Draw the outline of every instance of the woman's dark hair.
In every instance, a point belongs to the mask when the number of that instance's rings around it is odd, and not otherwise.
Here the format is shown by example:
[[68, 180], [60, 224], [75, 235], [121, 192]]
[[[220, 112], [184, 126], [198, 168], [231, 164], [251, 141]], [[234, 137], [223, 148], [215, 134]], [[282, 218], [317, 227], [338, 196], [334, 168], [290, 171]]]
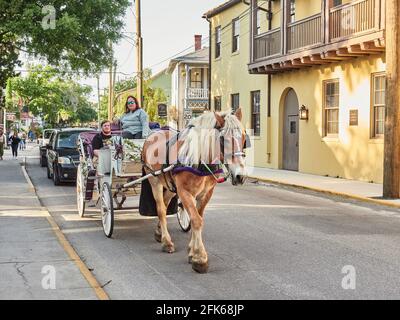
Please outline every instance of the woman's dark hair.
[[128, 96], [126, 100], [125, 106], [126, 110], [125, 108], [125, 113], [129, 113], [130, 111], [128, 107], [128, 101], [130, 98], [134, 100], [136, 104], [138, 110], [140, 107], [138, 101], [136, 98], [137, 97], [132, 96]]

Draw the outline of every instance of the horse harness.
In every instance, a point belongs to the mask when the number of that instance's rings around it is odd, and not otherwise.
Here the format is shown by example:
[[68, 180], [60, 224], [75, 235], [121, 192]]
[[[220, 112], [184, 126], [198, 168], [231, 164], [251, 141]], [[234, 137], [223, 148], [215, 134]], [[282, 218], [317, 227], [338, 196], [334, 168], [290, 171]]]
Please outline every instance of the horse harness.
[[[162, 165], [162, 169], [170, 166], [170, 148], [178, 142], [179, 138], [188, 133], [191, 129], [195, 127], [194, 125], [190, 125], [183, 131], [179, 131], [172, 137], [166, 142], [166, 163]], [[167, 172], [162, 173], [167, 189], [172, 193], [177, 193], [177, 189], [173, 177], [173, 170]], [[220, 147], [224, 156], [224, 151], [225, 137], [221, 135], [220, 140]], [[250, 141], [249, 137], [246, 132], [246, 138], [244, 146], [244, 149], [250, 147]], [[143, 166], [155, 177], [154, 170], [152, 169], [146, 164], [142, 161]], [[210, 168], [207, 164], [203, 164], [204, 168], [215, 178], [215, 176]], [[231, 156], [244, 156], [244, 152], [240, 151], [241, 152], [233, 152]], [[222, 129], [218, 124], [213, 128], [219, 131]], [[179, 161], [179, 159], [177, 159], [176, 167], [182, 165]]]

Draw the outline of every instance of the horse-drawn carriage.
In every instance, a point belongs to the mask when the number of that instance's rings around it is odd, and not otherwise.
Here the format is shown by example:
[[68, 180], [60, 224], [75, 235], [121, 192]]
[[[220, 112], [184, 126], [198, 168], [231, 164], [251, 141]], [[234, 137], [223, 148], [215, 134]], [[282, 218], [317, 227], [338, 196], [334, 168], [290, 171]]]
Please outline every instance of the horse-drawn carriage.
[[[140, 206], [124, 207], [127, 198], [142, 196], [143, 200], [147, 196], [142, 194], [142, 183], [146, 183], [146, 191], [151, 192], [147, 179], [154, 174], [159, 175], [172, 170], [173, 165], [161, 171], [146, 175], [142, 169], [141, 152], [145, 140], [141, 139], [123, 139], [120, 131], [114, 131], [106, 147], [100, 150], [98, 157], [94, 157], [92, 146], [92, 141], [97, 132], [85, 132], [80, 134], [78, 141], [78, 146], [80, 153], [80, 163], [77, 172], [77, 183], [76, 185], [78, 213], [82, 218], [85, 214], [86, 206], [91, 201], [95, 204], [100, 206], [103, 230], [107, 237], [111, 237], [113, 233], [115, 212], [119, 210], [137, 210]], [[186, 232], [190, 230], [190, 219], [182, 204], [177, 199], [169, 210], [169, 214], [177, 214], [179, 224], [182, 230]]]
[[[177, 214], [179, 222], [183, 231], [192, 230], [188, 248], [188, 259], [195, 271], [201, 273], [208, 272], [208, 255], [202, 239], [205, 209], [212, 197], [215, 186], [230, 178], [233, 185], [242, 185], [246, 179], [245, 154], [244, 149], [250, 147], [246, 143], [246, 131], [241, 123], [242, 115], [240, 108], [233, 112], [208, 112], [193, 120], [189, 126], [179, 134], [170, 130], [157, 130], [146, 140], [124, 140], [119, 133], [115, 133], [108, 148], [100, 151], [96, 166], [91, 148], [91, 141], [94, 136], [93, 132], [80, 134], [79, 145], [81, 156], [77, 181], [77, 203], [80, 216], [84, 216], [86, 203], [92, 201], [100, 204], [104, 232], [108, 238], [112, 236], [114, 223], [114, 211], [127, 208], [122, 207], [128, 196], [136, 196], [140, 194], [139, 209], [140, 214], [158, 216], [158, 224], [154, 234], [157, 241], [161, 243], [163, 252], [173, 253], [176, 249], [168, 230], [166, 215]], [[159, 155], [164, 153], [160, 150], [165, 150], [166, 159], [159, 159]]]

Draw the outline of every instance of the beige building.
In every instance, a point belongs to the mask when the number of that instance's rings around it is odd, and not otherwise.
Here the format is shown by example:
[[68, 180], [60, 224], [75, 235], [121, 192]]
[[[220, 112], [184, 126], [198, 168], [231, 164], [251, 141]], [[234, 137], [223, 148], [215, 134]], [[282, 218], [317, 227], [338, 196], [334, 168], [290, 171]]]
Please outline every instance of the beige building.
[[[246, 126], [255, 130], [256, 166], [293, 170], [308, 173], [368, 181], [383, 182], [383, 144], [385, 104], [385, 48], [384, 33], [385, 19], [384, 0], [359, 0], [355, 1], [327, 0], [277, 0], [273, 1], [251, 0], [248, 5], [244, 1], [232, 0], [205, 14], [211, 22], [212, 35], [211, 40], [212, 99], [217, 101], [212, 108], [219, 107], [218, 97], [222, 95], [222, 108], [230, 108], [229, 95], [239, 88], [242, 98], [240, 102], [245, 111]], [[250, 100], [253, 91], [260, 91], [259, 107]], [[239, 37], [240, 49], [238, 55], [232, 52], [237, 41], [234, 37]], [[240, 21], [240, 28], [236, 29], [236, 21]]]
[[191, 53], [172, 59], [170, 62], [166, 72], [171, 76], [171, 101], [170, 106], [176, 108], [178, 118], [174, 120], [170, 119], [170, 125], [179, 129], [184, 128], [192, 118], [196, 117], [209, 109], [209, 48], [202, 48], [202, 35], [195, 35], [195, 51]]

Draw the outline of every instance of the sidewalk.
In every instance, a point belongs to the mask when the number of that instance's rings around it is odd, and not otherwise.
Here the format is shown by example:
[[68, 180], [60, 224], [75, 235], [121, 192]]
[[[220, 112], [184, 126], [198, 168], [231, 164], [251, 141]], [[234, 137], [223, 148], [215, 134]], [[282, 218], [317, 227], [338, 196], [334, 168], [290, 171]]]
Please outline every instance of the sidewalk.
[[386, 200], [382, 199], [382, 192], [383, 188], [382, 184], [378, 184], [352, 180], [335, 178], [315, 175], [296, 172], [292, 171], [272, 169], [256, 167], [249, 167], [250, 174], [249, 177], [265, 182], [288, 186], [296, 187], [334, 195], [368, 202], [383, 205], [400, 208], [400, 199], [392, 200]]
[[55, 232], [55, 227], [51, 225], [48, 212], [42, 208], [35, 194], [25, 178], [18, 161], [11, 159], [10, 150], [6, 150], [6, 159], [0, 162], [0, 299], [96, 299], [97, 297], [93, 289], [82, 274], [75, 261], [69, 256], [60, 243]]

